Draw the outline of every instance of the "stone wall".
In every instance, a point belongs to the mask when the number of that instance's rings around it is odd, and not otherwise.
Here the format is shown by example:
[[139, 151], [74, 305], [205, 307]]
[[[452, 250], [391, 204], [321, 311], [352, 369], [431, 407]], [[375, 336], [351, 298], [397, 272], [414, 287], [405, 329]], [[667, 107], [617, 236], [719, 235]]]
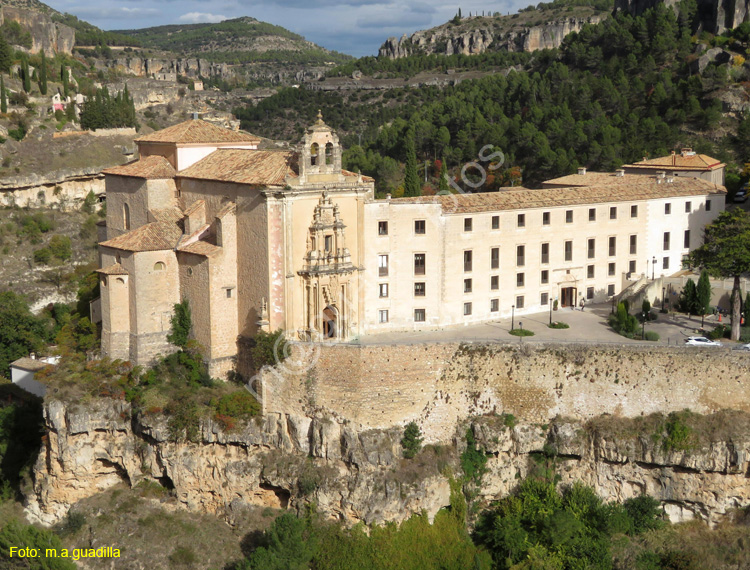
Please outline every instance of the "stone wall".
[[557, 415], [583, 420], [605, 413], [626, 417], [687, 409], [704, 414], [723, 409], [750, 411], [750, 393], [747, 389], [749, 355], [724, 349], [707, 350], [690, 347], [667, 347], [556, 345], [460, 345], [456, 343], [358, 347], [350, 346], [295, 344], [293, 356], [276, 369], [262, 372], [264, 410], [271, 412], [333, 417], [336, 421], [353, 423], [364, 428], [385, 428], [416, 421], [422, 428], [429, 443], [451, 439], [459, 422], [476, 415], [510, 413], [525, 421], [544, 423]]

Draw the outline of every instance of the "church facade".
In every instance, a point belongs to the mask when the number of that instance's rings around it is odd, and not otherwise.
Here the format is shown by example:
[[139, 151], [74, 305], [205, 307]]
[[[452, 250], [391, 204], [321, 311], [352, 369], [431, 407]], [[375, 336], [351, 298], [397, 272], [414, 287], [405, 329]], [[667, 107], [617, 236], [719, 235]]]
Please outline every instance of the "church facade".
[[374, 196], [374, 179], [342, 169], [342, 150], [335, 132], [319, 118], [293, 150], [263, 150], [257, 137], [192, 120], [138, 139], [140, 158], [136, 162], [106, 170], [107, 219], [99, 247], [103, 354], [144, 366], [174, 349], [167, 340], [175, 304], [186, 300], [191, 307], [194, 339], [201, 345], [212, 376], [221, 377], [236, 366], [244, 373], [243, 347], [258, 331], [283, 329], [290, 339], [326, 342], [345, 342], [380, 332], [425, 330], [487, 322], [546, 309], [556, 301], [564, 307], [580, 300], [605, 301], [620, 292], [636, 275], [652, 270], [657, 276], [678, 271], [683, 255], [700, 243], [702, 228], [724, 208], [724, 188], [697, 178], [618, 174], [592, 176], [591, 184], [537, 189], [514, 188], [492, 193], [377, 200]]

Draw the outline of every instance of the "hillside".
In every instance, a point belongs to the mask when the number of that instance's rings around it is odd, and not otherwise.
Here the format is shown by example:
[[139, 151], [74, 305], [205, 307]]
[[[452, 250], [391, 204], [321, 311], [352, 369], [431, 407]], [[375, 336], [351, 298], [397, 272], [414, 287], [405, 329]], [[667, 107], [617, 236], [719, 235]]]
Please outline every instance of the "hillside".
[[0, 7], [10, 7], [34, 11], [52, 15], [53, 14], [60, 14], [59, 12], [38, 0], [0, 0]]

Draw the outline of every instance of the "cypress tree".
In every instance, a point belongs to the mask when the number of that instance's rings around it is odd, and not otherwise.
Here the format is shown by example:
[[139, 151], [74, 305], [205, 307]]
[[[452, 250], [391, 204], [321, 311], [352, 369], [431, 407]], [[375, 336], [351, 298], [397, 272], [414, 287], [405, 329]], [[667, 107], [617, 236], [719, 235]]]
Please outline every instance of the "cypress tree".
[[413, 130], [410, 128], [407, 132], [404, 188], [404, 197], [415, 197], [421, 195], [421, 188], [417, 171], [417, 163]]
[[63, 65], [61, 68], [61, 79], [63, 86], [63, 95], [66, 100], [69, 95], [68, 74], [66, 66]]
[[46, 57], [44, 52], [42, 49], [41, 54], [41, 62], [39, 74], [39, 85], [41, 95], [46, 95], [48, 90], [47, 77], [47, 66]]
[[444, 157], [441, 162], [441, 168], [439, 176], [438, 194], [449, 194], [450, 192], [449, 182], [448, 175], [447, 167]]
[[4, 77], [0, 75], [0, 110], [3, 114], [7, 113], [7, 96], [4, 83]]
[[0, 33], [0, 72], [9, 72], [12, 62], [12, 52], [10, 46], [3, 36]]
[[460, 19], [462, 18], [462, 14], [460, 6], [458, 9], [458, 18]]
[[30, 74], [29, 69], [28, 59], [24, 56], [22, 60], [23, 89], [28, 94], [31, 90], [31, 78]]
[[701, 272], [697, 285], [697, 306], [702, 318], [702, 326], [705, 314], [708, 312], [710, 306], [711, 296], [711, 287], [708, 273], [704, 268]]

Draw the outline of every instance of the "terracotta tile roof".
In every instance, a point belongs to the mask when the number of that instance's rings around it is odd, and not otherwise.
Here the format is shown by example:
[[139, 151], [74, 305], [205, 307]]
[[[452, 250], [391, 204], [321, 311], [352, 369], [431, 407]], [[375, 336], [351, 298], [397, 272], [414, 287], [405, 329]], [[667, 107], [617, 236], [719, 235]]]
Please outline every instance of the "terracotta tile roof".
[[[347, 177], [355, 177], [360, 176], [358, 175], [360, 174], [343, 169], [341, 171], [344, 176]], [[362, 175], [362, 177], [363, 181], [370, 182], [374, 182], [374, 178], [364, 175]]]
[[286, 175], [297, 176], [297, 153], [289, 151], [269, 151], [238, 149], [219, 149], [186, 169], [179, 172], [178, 176], [182, 177], [208, 180], [212, 180], [264, 186], [285, 184]]
[[222, 207], [216, 215], [216, 218], [223, 218], [230, 213], [236, 213], [236, 202], [229, 202]]
[[166, 158], [155, 155], [151, 155], [127, 164], [102, 170], [104, 174], [150, 179], [166, 179], [173, 178], [176, 172], [172, 166]]
[[207, 257], [210, 257], [222, 251], [221, 248], [213, 244], [211, 244], [205, 241], [196, 241], [184, 246], [178, 247], [177, 251], [181, 252], [190, 253]]
[[247, 133], [225, 129], [205, 121], [194, 119], [163, 129], [137, 139], [136, 142], [154, 142], [180, 144], [239, 143], [260, 143], [260, 138]]
[[104, 268], [99, 269], [95, 272], [105, 275], [129, 275], [128, 271], [119, 263], [114, 264]]
[[33, 359], [27, 357], [23, 357], [16, 360], [10, 364], [10, 366], [24, 370], [32, 372], [36, 372], [44, 369], [48, 367], [52, 366], [52, 364], [45, 362], [41, 360]]
[[624, 165], [624, 168], [632, 167], [645, 168], [651, 168], [665, 170], [713, 170], [725, 166], [722, 162], [706, 155], [694, 153], [690, 151], [679, 152], [668, 156], [645, 160], [628, 165]]
[[205, 208], [205, 201], [201, 199], [195, 201], [185, 210], [184, 215], [189, 216], [196, 212], [200, 209]]
[[393, 199], [389, 202], [394, 205], [413, 203], [440, 204], [446, 213], [463, 213], [510, 210], [592, 204], [614, 202], [627, 202], [672, 197], [717, 194], [726, 194], [726, 188], [698, 179], [685, 177], [676, 179], [671, 183], [657, 183], [655, 178], [646, 176], [637, 176], [633, 178], [643, 180], [629, 185], [531, 189], [523, 188], [509, 188], [496, 192]]
[[170, 208], [155, 209], [149, 210], [150, 217], [154, 219], [154, 221], [161, 222], [177, 223], [184, 218], [184, 215], [180, 208], [176, 207], [168, 207]]
[[630, 174], [624, 174], [620, 176], [615, 173], [587, 171], [585, 174], [572, 174], [549, 180], [542, 182], [543, 186], [555, 185], [558, 186], [591, 186], [629, 184], [638, 183], [638, 179], [644, 178], [644, 175]]
[[179, 240], [182, 236], [182, 231], [176, 224], [165, 222], [153, 222], [142, 226], [136, 229], [109, 240], [100, 243], [101, 246], [110, 248], [136, 252], [143, 251], [152, 251], [173, 250]]

